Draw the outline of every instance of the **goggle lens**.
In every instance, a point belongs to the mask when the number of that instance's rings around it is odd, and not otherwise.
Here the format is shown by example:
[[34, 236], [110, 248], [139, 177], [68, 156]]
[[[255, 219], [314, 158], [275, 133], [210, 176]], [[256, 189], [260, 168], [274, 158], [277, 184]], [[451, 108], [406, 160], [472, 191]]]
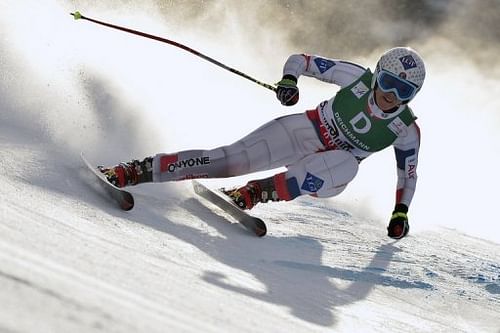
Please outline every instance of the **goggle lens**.
[[401, 78], [400, 78], [389, 72], [382, 70], [377, 77], [377, 82], [380, 89], [385, 92], [393, 92], [397, 96], [399, 100], [404, 101], [409, 100], [414, 97], [417, 91], [417, 87], [413, 84]]

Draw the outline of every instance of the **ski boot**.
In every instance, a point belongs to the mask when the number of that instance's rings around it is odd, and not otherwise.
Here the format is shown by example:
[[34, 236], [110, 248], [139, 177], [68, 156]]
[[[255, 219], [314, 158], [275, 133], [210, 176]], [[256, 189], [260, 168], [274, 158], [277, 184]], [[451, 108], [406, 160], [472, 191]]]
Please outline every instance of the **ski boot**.
[[238, 207], [244, 210], [253, 208], [257, 203], [265, 203], [269, 201], [279, 201], [281, 200], [278, 196], [273, 179], [273, 177], [264, 179], [252, 181], [248, 182], [245, 186], [236, 189], [230, 190], [223, 190], [224, 193], [229, 196]]
[[104, 174], [104, 175], [110, 183], [120, 188], [127, 186], [136, 185], [140, 183], [148, 182], [152, 182], [152, 157], [147, 157], [143, 161], [133, 160], [131, 162], [123, 163], [118, 164], [117, 166], [106, 168], [102, 166], [98, 166], [99, 171]]

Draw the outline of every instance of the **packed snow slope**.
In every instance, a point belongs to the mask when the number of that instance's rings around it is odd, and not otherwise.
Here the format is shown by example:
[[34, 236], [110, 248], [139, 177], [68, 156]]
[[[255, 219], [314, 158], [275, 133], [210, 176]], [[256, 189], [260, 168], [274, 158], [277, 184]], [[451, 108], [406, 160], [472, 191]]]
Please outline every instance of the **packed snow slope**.
[[[419, 2], [428, 7], [428, 30], [413, 29], [423, 26], [418, 16], [407, 15], [399, 21], [400, 10], [415, 11], [411, 1], [391, 9], [392, 20], [372, 14], [374, 10], [388, 11], [387, 6], [377, 7], [375, 1], [354, 7], [338, 1], [216, 1], [182, 1], [102, 2], [50, 0], [0, 1], [0, 318], [0, 332], [489, 332], [500, 333], [500, 241], [495, 212], [500, 184], [494, 168], [499, 164], [498, 114], [498, 68], [491, 66], [496, 38], [491, 27], [498, 23], [494, 6], [482, 11], [461, 2]], [[410, 212], [411, 235], [399, 242], [387, 238], [385, 227], [394, 203], [395, 162], [390, 150], [364, 160], [357, 177], [341, 196], [326, 200], [307, 198], [258, 206], [251, 212], [268, 222], [268, 235], [257, 239], [221, 211], [192, 192], [190, 182], [140, 185], [132, 189], [137, 205], [130, 213], [117, 209], [97, 187], [80, 160], [80, 150], [96, 164], [108, 165], [161, 152], [170, 152], [191, 148], [210, 148], [230, 143], [272, 118], [309, 109], [336, 92], [335, 86], [301, 77], [301, 99], [296, 107], [283, 108], [271, 92], [179, 49], [72, 19], [68, 12], [78, 10], [84, 14], [177, 40], [270, 84], [279, 80], [283, 63], [291, 53], [320, 51], [325, 56], [346, 58], [373, 67], [380, 52], [403, 41], [421, 51], [428, 65], [428, 80], [413, 104], [423, 132], [418, 187]], [[214, 187], [240, 184], [257, 175], [206, 182]], [[366, 16], [380, 21], [369, 29], [371, 44], [359, 28], [367, 23]], [[367, 15], [359, 21], [345, 22], [352, 10], [358, 8]], [[465, 46], [490, 45], [473, 54], [464, 51]], [[479, 12], [481, 20], [469, 16]]]
[[254, 213], [267, 221], [269, 232], [264, 238], [256, 238], [208, 202], [196, 197], [188, 183], [153, 185], [135, 188], [136, 206], [131, 212], [120, 211], [98, 189], [76, 153], [67, 151], [20, 127], [2, 125], [0, 133], [1, 200], [0, 241], [0, 331], [7, 332], [348, 332], [498, 332], [500, 325], [500, 245], [448, 230], [413, 234], [398, 242], [387, 239], [383, 225], [353, 217], [350, 212], [336, 208], [335, 201], [323, 201], [306, 198], [289, 203], [275, 203], [256, 208]]

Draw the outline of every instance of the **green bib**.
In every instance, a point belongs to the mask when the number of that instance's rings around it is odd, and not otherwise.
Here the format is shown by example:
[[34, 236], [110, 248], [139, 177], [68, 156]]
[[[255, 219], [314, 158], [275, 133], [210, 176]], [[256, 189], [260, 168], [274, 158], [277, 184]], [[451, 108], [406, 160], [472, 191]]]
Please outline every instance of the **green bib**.
[[401, 135], [405, 135], [408, 126], [412, 124], [416, 118], [409, 107], [405, 106], [394, 113], [382, 113], [380, 117], [373, 114], [369, 108], [369, 103], [375, 104], [370, 90], [373, 73], [368, 69], [361, 77], [350, 85], [341, 89], [330, 102], [332, 106], [333, 120], [336, 124], [338, 128], [353, 146], [368, 152], [374, 152], [379, 151], [389, 146]]

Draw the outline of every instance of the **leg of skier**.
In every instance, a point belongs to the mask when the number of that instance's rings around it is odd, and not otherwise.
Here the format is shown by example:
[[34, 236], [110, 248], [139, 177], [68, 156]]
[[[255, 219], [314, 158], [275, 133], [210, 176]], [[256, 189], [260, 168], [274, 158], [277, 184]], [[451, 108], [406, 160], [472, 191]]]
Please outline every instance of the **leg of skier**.
[[148, 157], [141, 161], [136, 160], [103, 170], [110, 181], [119, 187], [146, 182], [163, 182], [199, 178], [222, 178], [235, 176], [287, 166], [287, 171], [265, 179], [251, 181], [241, 188], [228, 192], [238, 206], [244, 209], [249, 209], [259, 202], [291, 200], [301, 195], [308, 194], [320, 197], [327, 197], [339, 194], [354, 177], [358, 169], [358, 162], [351, 153], [339, 150], [321, 152], [324, 148], [311, 122], [305, 113], [286, 116], [271, 121], [233, 144], [210, 150], [187, 150], [172, 154], [158, 154], [153, 157]]
[[246, 185], [238, 189], [227, 193], [241, 209], [250, 209], [256, 204], [260, 202], [266, 202], [270, 200], [276, 201], [283, 200], [287, 201], [292, 200], [299, 196], [308, 194], [319, 197], [329, 197], [337, 195], [343, 191], [347, 185], [355, 176], [358, 170], [358, 162], [354, 156], [348, 152], [340, 150], [332, 150], [308, 155], [299, 161], [289, 166], [287, 171], [268, 178], [248, 182]]
[[146, 182], [162, 182], [198, 178], [223, 178], [276, 168], [292, 164], [324, 148], [316, 133], [315, 129], [305, 113], [286, 116], [270, 121], [245, 137], [230, 145], [208, 150], [188, 150], [170, 154], [158, 154], [153, 157], [148, 157], [141, 161], [135, 160], [128, 163], [122, 163], [114, 167], [101, 169], [110, 182], [120, 187]]

